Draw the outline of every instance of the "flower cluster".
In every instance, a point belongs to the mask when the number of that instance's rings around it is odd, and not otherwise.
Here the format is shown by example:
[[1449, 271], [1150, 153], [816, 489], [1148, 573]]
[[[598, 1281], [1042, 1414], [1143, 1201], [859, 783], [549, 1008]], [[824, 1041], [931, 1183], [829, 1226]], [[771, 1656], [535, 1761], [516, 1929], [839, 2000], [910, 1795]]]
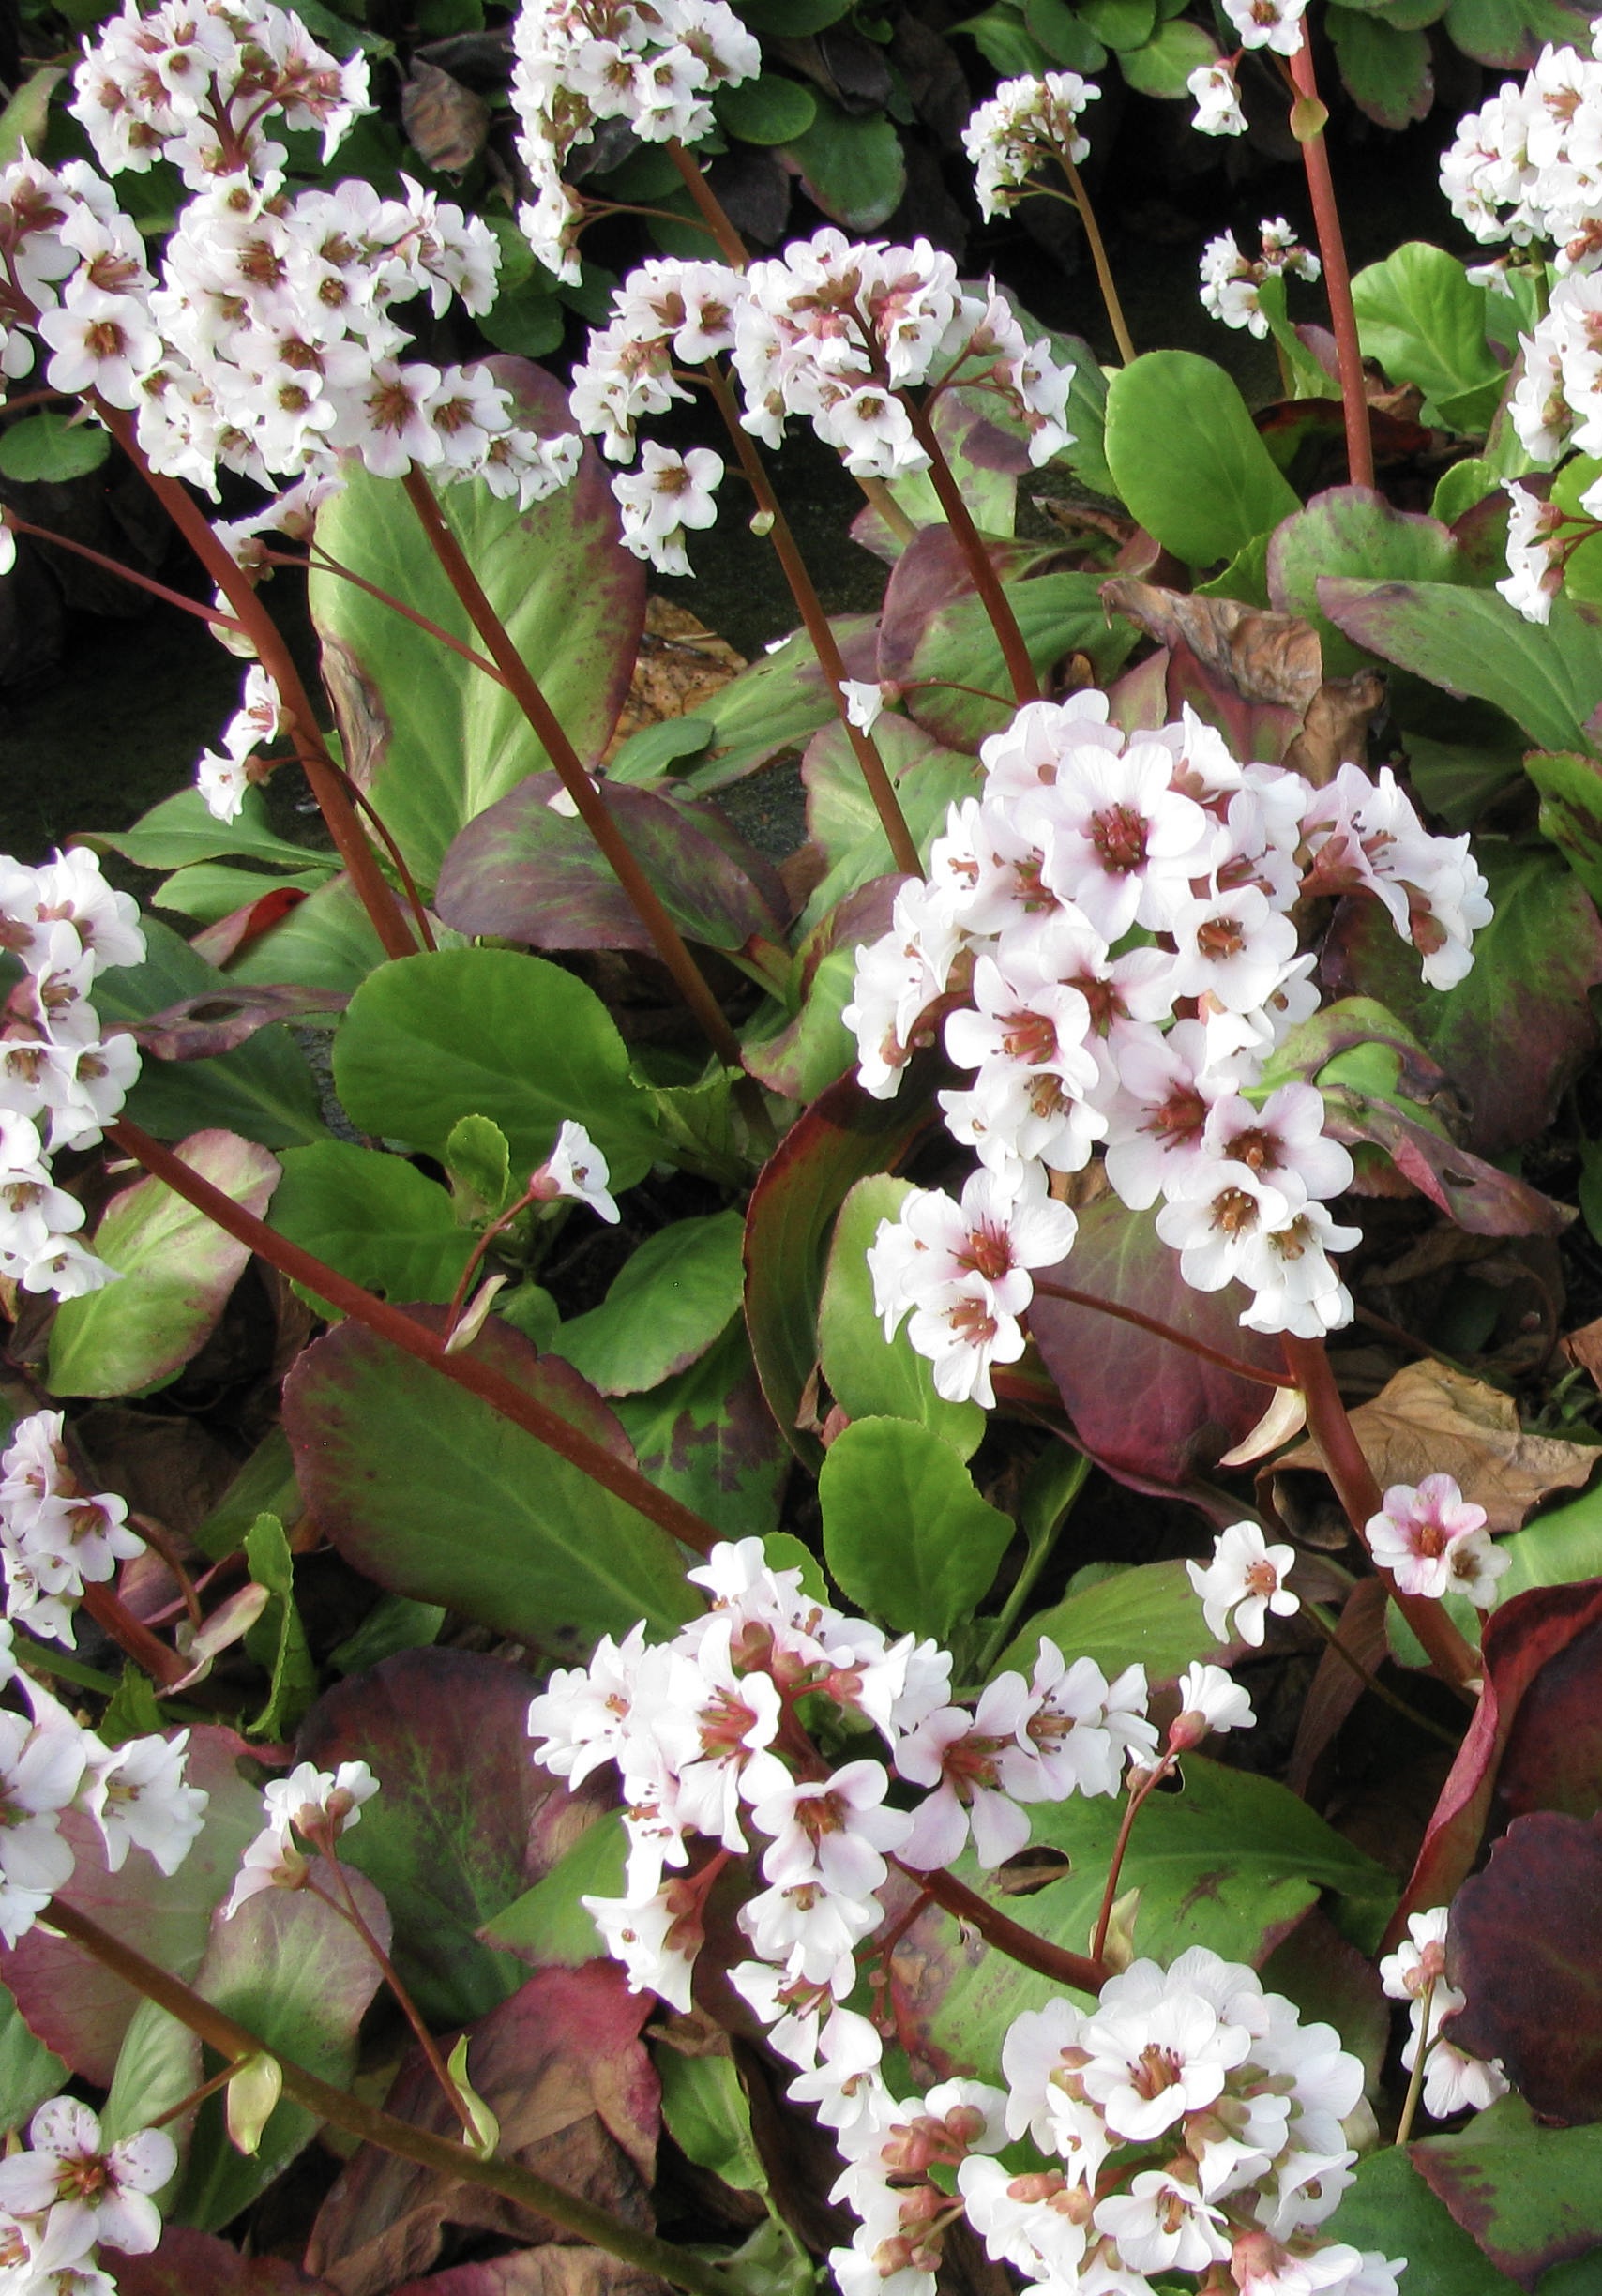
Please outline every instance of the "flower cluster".
[[178, 2165], [177, 2148], [164, 2128], [146, 2128], [107, 2146], [97, 2115], [75, 2098], [63, 2095], [39, 2106], [28, 2129], [28, 2150], [11, 2152], [0, 2165], [0, 2268], [8, 2296], [116, 2296], [115, 2283], [98, 2267], [98, 2243], [132, 2256], [151, 2253], [161, 2239], [161, 2219], [152, 2197], [172, 2180]]
[[1262, 254], [1256, 259], [1247, 258], [1230, 231], [1209, 241], [1201, 262], [1201, 300], [1209, 314], [1233, 329], [1244, 328], [1260, 340], [1268, 334], [1268, 319], [1261, 305], [1260, 290], [1265, 278], [1291, 275], [1314, 282], [1322, 273], [1319, 258], [1299, 242], [1286, 219], [1264, 220], [1261, 226]]
[[29, 1291], [72, 1297], [112, 1281], [113, 1272], [77, 1239], [85, 1216], [81, 1201], [53, 1182], [50, 1158], [60, 1150], [93, 1146], [114, 1119], [141, 1066], [137, 1048], [126, 1033], [104, 1036], [88, 993], [100, 969], [142, 962], [146, 952], [134, 900], [106, 884], [96, 855], [76, 848], [35, 869], [0, 854], [0, 952], [19, 961], [23, 974], [0, 1015], [0, 1275]]
[[[0, 1622], [0, 1686], [15, 1681], [29, 1703], [32, 1720], [9, 1709], [0, 1709], [0, 1804], [7, 1815], [0, 1828], [0, 1939], [9, 1947], [27, 1932], [75, 1871], [74, 1850], [59, 1827], [62, 1813], [74, 1807], [91, 1818], [101, 1835], [108, 1869], [119, 1872], [131, 1847], [144, 1850], [164, 1875], [175, 1872], [200, 1831], [208, 1795], [182, 1782], [189, 1732], [134, 1738], [110, 1747], [16, 1666], [10, 1624]], [[0, 2206], [8, 2202], [0, 2187]]]
[[145, 1542], [127, 1526], [128, 1504], [113, 1493], [85, 1493], [68, 1462], [63, 1437], [63, 1413], [47, 1410], [17, 1422], [10, 1444], [0, 1457], [0, 1557], [4, 1563], [7, 1616], [31, 1632], [74, 1646], [74, 1616], [86, 1583], [107, 1583], [120, 1562], [144, 1551]]
[[948, 1129], [983, 1165], [957, 1203], [914, 1192], [898, 1225], [884, 1223], [872, 1255], [878, 1305], [890, 1332], [911, 1311], [913, 1344], [931, 1358], [943, 1395], [990, 1398], [989, 1365], [1017, 1358], [1036, 1268], [1065, 1257], [1075, 1237], [1073, 1212], [1050, 1195], [1049, 1175], [1080, 1171], [1099, 1145], [1111, 1186], [1134, 1210], [1162, 1201], [1156, 1225], [1195, 1289], [1242, 1282], [1255, 1295], [1241, 1320], [1248, 1328], [1316, 1337], [1349, 1319], [1351, 1302], [1328, 1256], [1358, 1241], [1326, 1208], [1353, 1177], [1348, 1151], [1324, 1135], [1322, 1095], [1307, 1082], [1262, 1083], [1269, 1054], [1319, 1003], [1292, 912], [1303, 896], [1367, 892], [1421, 953], [1426, 980], [1447, 987], [1468, 969], [1472, 935], [1491, 914], [1466, 840], [1430, 837], [1393, 778], [1347, 765], [1321, 791], [1289, 769], [1232, 760], [1220, 735], [1186, 711], [1182, 723], [1128, 737], [1110, 723], [1107, 696], [1087, 690], [1062, 703], [1032, 702], [983, 748], [985, 793], [952, 808], [925, 880], [900, 886], [889, 933], [858, 952], [855, 994], [843, 1018], [858, 1038], [860, 1080], [874, 1096], [892, 1097], [914, 1043], [932, 1039], [943, 1002], [945, 1051], [975, 1082], [939, 1095]]
[[1090, 147], [1078, 124], [1089, 102], [1099, 98], [1101, 89], [1072, 71], [1051, 71], [1039, 78], [1022, 77], [1003, 82], [993, 98], [974, 111], [963, 132], [963, 145], [975, 173], [975, 189], [982, 215], [988, 219], [1015, 206], [1032, 174], [1055, 157], [1075, 166], [1087, 157]]
[[1374, 1562], [1392, 1573], [1402, 1594], [1439, 1598], [1450, 1592], [1463, 1594], [1476, 1607], [1489, 1609], [1497, 1599], [1496, 1581], [1510, 1565], [1511, 1556], [1494, 1545], [1486, 1529], [1486, 1510], [1464, 1500], [1456, 1480], [1443, 1473], [1427, 1475], [1418, 1487], [1396, 1486], [1384, 1491], [1383, 1509], [1366, 1524], [1367, 1541]]
[[[1111, 1685], [1092, 1660], [1070, 1663], [1044, 1639], [1031, 1679], [1008, 1670], [990, 1683], [973, 1710], [950, 1699], [951, 1654], [910, 1634], [893, 1641], [868, 1622], [845, 1617], [804, 1593], [800, 1570], [770, 1570], [760, 1539], [718, 1546], [690, 1578], [713, 1596], [713, 1608], [666, 1645], [648, 1645], [642, 1625], [618, 1643], [603, 1639], [587, 1669], [558, 1669], [528, 1716], [543, 1766], [575, 1784], [609, 1761], [621, 1771], [629, 1851], [624, 1898], [585, 1900], [612, 1955], [627, 1967], [631, 1983], [687, 2008], [706, 1895], [724, 1866], [760, 1835], [763, 1889], [742, 1907], [738, 1921], [756, 1958], [734, 1969], [733, 1983], [789, 2035], [818, 2032], [820, 2016], [856, 1985], [855, 1949], [880, 1924], [888, 1854], [915, 1870], [945, 1865], [971, 1836], [979, 1864], [991, 1868], [1028, 1840], [1028, 1804], [1118, 1791], [1126, 1759], [1155, 1750], [1142, 1668], [1129, 1667]], [[850, 1729], [877, 1730], [891, 1758], [866, 1755], [832, 1768], [812, 1735], [822, 1701]], [[912, 1811], [890, 1806], [892, 1775], [925, 1790]]]
[[1187, 77], [1186, 86], [1197, 106], [1192, 124], [1198, 132], [1212, 135], [1239, 135], [1247, 132], [1247, 123], [1242, 106], [1233, 65], [1227, 60], [1199, 67]]
[[257, 662], [246, 672], [241, 706], [223, 732], [221, 752], [204, 751], [196, 768], [196, 783], [211, 814], [227, 823], [237, 816], [253, 776], [251, 768], [258, 749], [278, 735], [281, 719], [281, 701], [271, 674]]
[[319, 1772], [313, 1763], [302, 1762], [284, 1777], [268, 1781], [263, 1792], [265, 1827], [247, 1848], [231, 1895], [221, 1910], [221, 1918], [231, 1919], [249, 1898], [270, 1888], [300, 1888], [309, 1878], [309, 1861], [295, 1838], [297, 1834], [316, 1850], [326, 1850], [336, 1837], [359, 1822], [361, 1806], [379, 1790], [379, 1782], [363, 1760], [342, 1762], [335, 1773]]
[[1402, 2054], [1402, 2067], [1411, 2072], [1416, 2068], [1421, 2047], [1425, 2053], [1423, 2107], [1432, 2118], [1444, 2119], [1468, 2108], [1481, 2111], [1507, 2092], [1510, 2085], [1499, 2061], [1479, 2061], [1458, 2047], [1443, 2033], [1443, 2021], [1463, 2009], [1465, 1996], [1445, 1979], [1448, 1908], [1439, 1907], [1409, 1916], [1409, 1939], [1379, 1964], [1385, 1995], [1410, 2003], [1410, 2035]]
[[537, 195], [520, 210], [519, 221], [538, 258], [564, 280], [577, 281], [581, 268], [577, 246], [582, 205], [563, 179], [562, 167], [574, 150], [590, 143], [600, 121], [623, 120], [642, 143], [696, 143], [714, 127], [711, 97], [718, 88], [737, 85], [761, 71], [760, 44], [723, 0], [656, 0], [647, 8], [627, 0], [526, 0], [514, 21], [512, 98], [519, 123], [518, 153]]
[[1567, 47], [1546, 46], [1523, 83], [1505, 82], [1479, 111], [1466, 114], [1442, 164], [1442, 186], [1456, 216], [1483, 244], [1554, 242], [1560, 269], [1593, 269], [1602, 253], [1602, 64]]

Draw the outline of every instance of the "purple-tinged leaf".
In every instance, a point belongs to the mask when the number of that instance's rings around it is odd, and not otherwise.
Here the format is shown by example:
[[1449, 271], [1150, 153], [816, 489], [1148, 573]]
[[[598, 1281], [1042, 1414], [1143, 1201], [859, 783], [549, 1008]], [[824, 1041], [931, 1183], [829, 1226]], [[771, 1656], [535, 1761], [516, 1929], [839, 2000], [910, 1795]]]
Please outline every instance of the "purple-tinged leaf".
[[118, 2252], [113, 2262], [119, 2296], [336, 2296], [331, 2282], [308, 2276], [286, 2259], [273, 2256], [247, 2256], [231, 2242], [171, 2222], [164, 2228], [159, 2246], [150, 2255], [133, 2256]]
[[[659, 2123], [659, 2088], [639, 2032], [653, 2004], [648, 1995], [630, 1994], [619, 1966], [599, 1959], [576, 1970], [543, 1970], [471, 2030], [467, 2077], [500, 2122], [499, 2152], [639, 2225], [650, 2223], [648, 2196]], [[553, 2238], [553, 2228], [530, 2212], [476, 2185], [466, 2185], [365, 2144], [340, 2174], [318, 2215], [307, 2253], [308, 2269], [327, 2273], [344, 2296], [375, 2296], [433, 2263], [447, 2222], [537, 2243]], [[445, 2137], [457, 2123], [416, 2049], [404, 2062], [385, 2105], [390, 2113]]]
[[758, 1381], [744, 1323], [737, 1320], [703, 1358], [649, 1394], [619, 1398], [613, 1408], [633, 1442], [642, 1471], [660, 1488], [677, 1496], [729, 1538], [765, 1534], [778, 1528], [780, 1490], [789, 1452]]
[[[679, 1624], [694, 1607], [683, 1576], [683, 1553], [665, 1533], [484, 1401], [349, 1321], [302, 1352], [284, 1385], [284, 1420], [309, 1509], [346, 1561], [388, 1591], [454, 1609], [552, 1656], [585, 1656], [601, 1632], [624, 1633], [642, 1617], [660, 1631]], [[539, 1355], [521, 1335], [491, 1316], [472, 1350], [605, 1447], [632, 1461], [623, 1429], [592, 1389], [560, 1358]], [[444, 1311], [415, 1307], [415, 1319], [439, 1331]]]
[[[656, 945], [582, 819], [552, 810], [550, 801], [562, 786], [553, 772], [531, 776], [461, 830], [442, 863], [437, 892], [438, 914], [455, 931], [517, 940], [543, 949], [625, 948], [650, 955]], [[598, 792], [625, 841], [682, 932], [693, 942], [736, 951], [754, 935], [779, 939], [788, 907], [777, 872], [703, 802], [691, 804], [653, 791], [601, 782]]]
[[[801, 921], [809, 929], [824, 920], [832, 906], [895, 867], [884, 831], [844, 730], [837, 722], [815, 734], [805, 754], [801, 774], [808, 794], [808, 834], [827, 858], [828, 871], [808, 899]], [[886, 715], [875, 728], [875, 739], [914, 843], [926, 859], [934, 837], [944, 829], [950, 806], [980, 792], [984, 776], [973, 756], [941, 747], [922, 727], [906, 718]]]
[[[239, 1774], [238, 1762], [261, 1758], [231, 1730], [207, 1724], [191, 1731], [185, 1778], [210, 1795], [204, 1830], [174, 1875], [164, 1878], [143, 1852], [133, 1851], [119, 1873], [107, 1873], [99, 1833], [88, 1817], [68, 1811], [61, 1826], [77, 1857], [76, 1870], [62, 1897], [185, 1982], [191, 1982], [206, 1950], [213, 1911], [229, 1894], [244, 1850], [263, 1824], [260, 1789]], [[71, 1941], [35, 1926], [15, 1948], [0, 1954], [0, 1972], [32, 2031], [80, 2074], [102, 2088], [111, 2086], [123, 2037], [141, 1997]]]
[[409, 2280], [392, 2291], [392, 2296], [660, 2296], [661, 2280], [602, 2250], [552, 2244], [538, 2248], [519, 2250], [490, 2259], [453, 2267], [420, 2280]]
[[191, 945], [208, 961], [220, 966], [286, 917], [307, 896], [307, 888], [291, 884], [268, 885], [264, 891], [220, 917], [211, 921], [194, 935]]
[[1340, 903], [1323, 952], [1323, 976], [1335, 993], [1375, 997], [1412, 1030], [1460, 1090], [1471, 1115], [1466, 1145], [1483, 1157], [1494, 1157], [1534, 1138], [1549, 1124], [1573, 1078], [1596, 1049], [1598, 1036], [1587, 992], [1602, 979], [1602, 924], [1581, 884], [1555, 854], [1543, 850], [1514, 849], [1487, 838], [1476, 850], [1496, 914], [1475, 937], [1473, 969], [1458, 986], [1442, 992], [1423, 984], [1416, 953], [1399, 939], [1377, 901], [1351, 897]]
[[1467, 1232], [1493, 1236], [1562, 1233], [1574, 1220], [1574, 1211], [1448, 1140], [1397, 1105], [1336, 1086], [1324, 1088], [1327, 1133], [1347, 1144], [1369, 1143], [1382, 1149], [1400, 1174]]
[[[1076, 1442], [1111, 1473], [1141, 1488], [1180, 1489], [1241, 1442], [1262, 1417], [1270, 1392], [1262, 1384], [1219, 1368], [1174, 1343], [1102, 1312], [1037, 1294], [1030, 1310], [1030, 1331], [1072, 1421]], [[1238, 1285], [1209, 1294], [1187, 1290], [1179, 1280], [1177, 1256], [1156, 1234], [1153, 1217], [1107, 1196], [1082, 1212], [1075, 1247], [1066, 1261], [1041, 1276], [1170, 1322], [1203, 1344], [1264, 1369], [1283, 1368], [1277, 1339], [1242, 1329], [1238, 1318], [1247, 1301]]]
[[1486, 1867], [1464, 1881], [1451, 1905], [1447, 1974], [1466, 1997], [1465, 2006], [1444, 2028], [1445, 2036], [1474, 2056], [1501, 2062], [1512, 2084], [1543, 2119], [1567, 2123], [1602, 2120], [1602, 1820], [1541, 1809], [1515, 1819], [1495, 1845]]
[[1450, 529], [1433, 518], [1400, 512], [1374, 489], [1348, 485], [1322, 491], [1277, 527], [1269, 540], [1266, 566], [1270, 602], [1278, 612], [1301, 616], [1319, 633], [1326, 674], [1338, 674], [1360, 665], [1363, 655], [1326, 620], [1318, 604], [1318, 579], [1345, 572], [1368, 575], [1381, 571], [1392, 576], [1449, 582], [1461, 579]]
[[347, 994], [284, 983], [256, 987], [229, 988], [185, 1000], [136, 1024], [130, 1032], [145, 1054], [165, 1061], [185, 1061], [210, 1057], [244, 1043], [260, 1029], [275, 1022], [341, 1011], [349, 1001]]
[[[250, 1258], [249, 1250], [161, 1182], [147, 1175], [116, 1196], [108, 1206], [94, 1235], [95, 1249], [118, 1274], [118, 1281], [60, 1305], [52, 1329], [49, 1381], [55, 1395], [106, 1397], [140, 1393], [173, 1378], [210, 1337]], [[180, 1161], [259, 1219], [264, 1214], [281, 1170], [269, 1151], [229, 1131], [195, 1133], [175, 1150]]]
[[[1431, 2191], [1495, 2267], [1528, 2292], [1542, 2285], [1543, 2275], [1570, 2259], [1590, 2258], [1602, 2240], [1602, 2127], [1550, 2128], [1539, 2124], [1522, 2097], [1506, 2096], [1454, 2134], [1411, 2144], [1407, 2156]], [[1584, 2289], [1592, 2282], [1589, 2269], [1578, 2276], [1555, 2272], [1548, 2287]]]
[[493, 2007], [523, 1980], [520, 1964], [477, 1943], [479, 1926], [537, 1881], [565, 1853], [607, 1801], [600, 1789], [574, 1797], [532, 1761], [526, 1735], [527, 1708], [538, 1684], [519, 1669], [472, 1653], [430, 1648], [403, 1652], [331, 1690], [305, 1718], [295, 1756], [328, 1770], [349, 1760], [366, 1760], [383, 1787], [341, 1845], [341, 1855], [382, 1889], [394, 1923], [396, 1964], [427, 2019], [438, 2026], [466, 2022]]
[[[918, 646], [932, 617], [943, 608], [975, 592], [966, 554], [945, 521], [924, 526], [899, 553], [885, 592], [879, 630], [879, 676], [898, 684], [911, 676]], [[1046, 565], [1060, 552], [1055, 546], [990, 540], [986, 547], [1004, 581], [1016, 580], [1033, 566]]]
[[[905, 673], [908, 713], [948, 748], [976, 754], [984, 738], [1007, 725], [1018, 709], [1000, 644], [983, 600], [971, 594], [953, 597], [927, 619]], [[1110, 617], [1101, 599], [1101, 577], [1086, 571], [1040, 572], [1007, 583], [1006, 595], [1031, 661], [1047, 693], [1085, 682], [1087, 674], [1104, 685], [1121, 667], [1135, 644], [1135, 632], [1126, 621]]]

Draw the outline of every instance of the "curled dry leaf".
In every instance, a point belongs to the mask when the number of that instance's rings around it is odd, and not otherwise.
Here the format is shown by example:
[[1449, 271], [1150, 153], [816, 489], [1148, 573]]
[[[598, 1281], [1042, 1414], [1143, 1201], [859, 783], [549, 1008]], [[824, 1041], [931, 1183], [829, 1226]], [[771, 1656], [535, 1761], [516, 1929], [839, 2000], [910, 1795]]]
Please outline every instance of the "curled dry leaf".
[[1205, 672], [1225, 680], [1247, 702], [1282, 706], [1306, 714], [1323, 683], [1322, 647], [1316, 631], [1301, 617], [1259, 610], [1236, 600], [1168, 591], [1149, 583], [1119, 578], [1103, 584], [1101, 595], [1109, 609], [1127, 613], [1163, 645], [1187, 644]]
[[401, 85], [400, 100], [402, 123], [411, 144], [428, 167], [441, 173], [461, 174], [474, 162], [486, 141], [491, 121], [490, 107], [481, 97], [436, 65], [414, 55], [408, 80]]
[[686, 608], [657, 596], [647, 597], [644, 634], [622, 715], [602, 760], [607, 763], [627, 738], [650, 725], [692, 714], [747, 666], [745, 657], [701, 624]]
[[[1352, 1420], [1367, 1459], [1382, 1490], [1395, 1484], [1415, 1485], [1431, 1473], [1451, 1474], [1468, 1501], [1484, 1508], [1491, 1533], [1518, 1530], [1531, 1510], [1552, 1490], [1583, 1486], [1598, 1462], [1596, 1448], [1523, 1431], [1512, 1397], [1441, 1364], [1428, 1361], [1406, 1367], [1375, 1397], [1353, 1410]], [[1280, 1461], [1280, 1470], [1322, 1470], [1322, 1462], [1315, 1443], [1308, 1441]]]

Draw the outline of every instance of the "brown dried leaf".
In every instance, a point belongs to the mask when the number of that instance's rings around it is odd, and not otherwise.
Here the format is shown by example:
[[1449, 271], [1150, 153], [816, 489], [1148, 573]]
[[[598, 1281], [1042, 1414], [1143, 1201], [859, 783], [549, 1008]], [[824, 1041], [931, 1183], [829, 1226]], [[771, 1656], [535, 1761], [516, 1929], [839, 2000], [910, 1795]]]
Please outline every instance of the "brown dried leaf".
[[717, 693], [747, 666], [745, 658], [724, 641], [706, 629], [686, 608], [653, 595], [647, 601], [644, 633], [622, 717], [602, 761], [606, 763], [630, 735], [652, 724], [695, 714], [697, 707]]
[[1284, 765], [1302, 774], [1313, 786], [1323, 787], [1332, 782], [1341, 763], [1366, 762], [1370, 724], [1386, 701], [1386, 681], [1381, 673], [1362, 670], [1352, 676], [1327, 681], [1320, 686], [1307, 703], [1301, 729], [1285, 752]]
[[1316, 630], [1300, 617], [1260, 610], [1235, 600], [1173, 592], [1149, 583], [1119, 578], [1103, 584], [1100, 594], [1111, 609], [1125, 612], [1162, 644], [1186, 643], [1206, 671], [1226, 680], [1247, 702], [1307, 711], [1323, 684], [1322, 648]]
[[473, 163], [486, 141], [491, 117], [485, 99], [437, 66], [414, 55], [409, 77], [400, 89], [400, 115], [409, 142], [429, 168], [445, 174], [460, 174]]
[[1584, 1369], [1597, 1387], [1602, 1390], [1602, 1319], [1597, 1319], [1564, 1336], [1560, 1342], [1561, 1351], [1570, 1364]]
[[[1583, 1486], [1596, 1466], [1597, 1449], [1521, 1430], [1513, 1398], [1440, 1363], [1427, 1361], [1406, 1367], [1370, 1401], [1358, 1406], [1351, 1417], [1364, 1454], [1382, 1489], [1395, 1484], [1415, 1485], [1431, 1472], [1453, 1475], [1468, 1501], [1486, 1509], [1489, 1532], [1519, 1529], [1531, 1510], [1553, 1489]], [[1322, 1468], [1317, 1444], [1309, 1441], [1278, 1463], [1279, 1470]]]
[[488, 2260], [460, 2265], [420, 2280], [410, 2280], [393, 2291], [393, 2296], [666, 2296], [666, 2283], [601, 2250], [549, 2246], [517, 2251]]

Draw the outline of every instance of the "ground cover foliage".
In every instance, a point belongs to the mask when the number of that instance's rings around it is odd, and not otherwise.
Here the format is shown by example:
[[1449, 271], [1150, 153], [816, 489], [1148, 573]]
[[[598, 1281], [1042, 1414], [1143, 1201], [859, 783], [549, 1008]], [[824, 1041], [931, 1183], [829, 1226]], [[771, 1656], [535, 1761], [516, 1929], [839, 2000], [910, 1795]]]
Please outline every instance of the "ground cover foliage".
[[[6, 552], [90, 548], [42, 510], [113, 452], [176, 525], [204, 579], [164, 592], [242, 657], [242, 705], [193, 778], [132, 826], [0, 863], [5, 1704], [0, 1710], [0, 2278], [20, 2296], [596, 2296], [649, 2283], [738, 2296], [998, 2296], [1005, 2288], [1576, 2296], [1602, 2267], [1602, 1551], [1597, 1023], [1602, 965], [1598, 66], [1571, 9], [1228, 1], [1217, 14], [1116, 0], [993, 6], [957, 30], [1006, 79], [965, 132], [985, 210], [1049, 190], [1085, 242], [1119, 359], [1047, 328], [927, 241], [872, 242], [915, 165], [902, 17], [672, 0], [654, 9], [528, 6], [497, 124], [518, 200], [489, 199], [490, 106], [457, 188], [385, 174], [369, 94], [387, 35], [321, 11], [126, 9], [13, 103], [0, 198]], [[1218, 363], [1130, 338], [1080, 170], [1097, 133], [1094, 73], [1176, 100], [1222, 137], [1268, 106], [1307, 161], [1307, 246], [1281, 218], [1205, 249], [1202, 302], [1276, 345], [1283, 395], [1254, 414]], [[1443, 196], [1487, 262], [1412, 240], [1347, 282], [1318, 73], [1386, 124], [1418, 115], [1452, 47], [1517, 73], [1458, 129]], [[768, 476], [769, 451], [808, 425], [862, 485], [850, 541], [884, 568], [878, 610], [828, 619]], [[748, 665], [655, 591], [742, 515], [775, 545], [800, 627]], [[736, 825], [743, 787], [799, 766], [807, 838], [776, 858]], [[807, 239], [752, 228], [740, 145], [834, 219]], [[324, 692], [312, 697], [271, 611], [289, 569], [307, 574]], [[659, 247], [607, 294], [579, 243], [623, 212]], [[282, 836], [262, 785], [304, 776], [327, 838]], [[594, 325], [568, 377], [540, 368], [559, 299]], [[670, 428], [680, 400], [728, 420], [720, 452]], [[471, 44], [479, 13], [442, 8], [417, 29]]]

